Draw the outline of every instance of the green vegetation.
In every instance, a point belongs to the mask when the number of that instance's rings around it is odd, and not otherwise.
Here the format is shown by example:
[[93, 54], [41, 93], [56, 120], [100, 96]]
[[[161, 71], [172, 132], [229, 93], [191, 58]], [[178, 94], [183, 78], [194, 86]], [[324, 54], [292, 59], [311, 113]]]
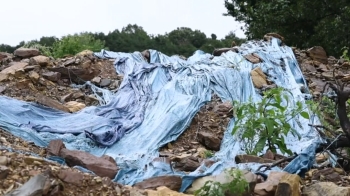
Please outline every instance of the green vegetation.
[[204, 157], [202, 158], [209, 158], [213, 157], [214, 153], [213, 152], [209, 150], [205, 150], [204, 153]]
[[228, 194], [232, 194], [237, 195], [237, 196], [242, 195], [249, 190], [249, 184], [244, 177], [241, 171], [237, 169], [230, 169], [225, 171], [225, 173], [229, 176], [226, 176], [230, 179], [230, 183], [224, 183], [222, 184], [218, 182], [208, 181], [198, 190], [195, 193], [196, 196], [224, 196]]
[[[256, 155], [264, 150], [265, 146], [267, 145], [269, 150], [275, 153], [277, 148], [283, 153], [293, 154], [293, 153], [287, 148], [283, 137], [290, 133], [300, 139], [300, 136], [294, 128], [288, 123], [293, 119], [297, 121], [299, 126], [301, 127], [297, 117], [299, 114], [306, 119], [310, 118], [307, 112], [303, 111], [303, 106], [301, 102], [296, 102], [294, 108], [287, 93], [291, 93], [282, 88], [275, 88], [264, 92], [261, 102], [253, 102], [250, 98], [250, 101], [246, 103], [242, 103], [234, 102], [235, 126], [233, 129], [232, 134], [238, 133], [240, 138], [244, 140], [246, 153]], [[239, 129], [243, 132], [238, 132]]]
[[299, 48], [306, 48], [318, 45], [324, 47], [329, 55], [340, 56], [341, 47], [350, 45], [349, 29], [350, 27], [350, 1], [344, 0], [324, 0], [320, 1], [298, 0], [293, 1], [289, 0], [259, 1], [255, 0], [225, 0], [225, 6], [227, 11], [224, 15], [234, 17], [236, 20], [245, 24], [244, 29], [248, 39], [261, 39], [266, 33], [273, 32], [278, 33], [285, 37], [286, 44], [295, 46]]
[[62, 57], [66, 55], [74, 55], [79, 52], [86, 49], [97, 51], [103, 48], [107, 48], [112, 51], [121, 52], [127, 52], [142, 51], [146, 49], [156, 49], [168, 55], [172, 55], [177, 54], [187, 56], [191, 56], [195, 50], [200, 49], [211, 54], [215, 48], [230, 47], [233, 40], [238, 44], [242, 43], [246, 40], [236, 37], [233, 32], [229, 32], [227, 36], [223, 39], [219, 40], [215, 34], [211, 34], [209, 38], [201, 31], [185, 27], [178, 28], [164, 35], [150, 35], [140, 26], [130, 24], [120, 30], [117, 29], [106, 34], [102, 33], [97, 33], [85, 32], [77, 34], [64, 36], [60, 39], [53, 37], [43, 37], [38, 40], [34, 40], [27, 42], [22, 41], [16, 46], [11, 46], [4, 44], [0, 44], [0, 51], [13, 53], [15, 49], [25, 45], [33, 46], [44, 52], [45, 56], [49, 54], [55, 58]]
[[53, 56], [57, 58], [62, 57], [69, 55], [74, 55], [84, 50], [90, 50], [95, 52], [99, 51], [104, 48], [105, 42], [98, 39], [95, 39], [94, 36], [88, 33], [81, 33], [79, 34], [70, 35], [62, 37], [62, 39], [54, 43], [52, 49], [53, 53], [52, 51]]

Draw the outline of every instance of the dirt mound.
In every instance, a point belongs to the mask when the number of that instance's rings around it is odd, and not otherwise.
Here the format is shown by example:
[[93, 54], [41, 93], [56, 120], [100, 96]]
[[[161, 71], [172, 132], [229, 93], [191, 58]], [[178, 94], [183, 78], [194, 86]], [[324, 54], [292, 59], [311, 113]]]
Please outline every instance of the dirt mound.
[[4, 95], [21, 100], [40, 103], [41, 104], [68, 112], [75, 112], [87, 106], [98, 104], [98, 100], [93, 94], [90, 88], [74, 88], [71, 84], [82, 84], [88, 81], [100, 87], [115, 91], [119, 87], [122, 77], [117, 75], [112, 61], [108, 60], [102, 60], [95, 57], [91, 52], [85, 51], [73, 57], [55, 60], [38, 54], [35, 49], [25, 51], [38, 55], [36, 56], [20, 54], [24, 57], [3, 53], [0, 59], [0, 95]]

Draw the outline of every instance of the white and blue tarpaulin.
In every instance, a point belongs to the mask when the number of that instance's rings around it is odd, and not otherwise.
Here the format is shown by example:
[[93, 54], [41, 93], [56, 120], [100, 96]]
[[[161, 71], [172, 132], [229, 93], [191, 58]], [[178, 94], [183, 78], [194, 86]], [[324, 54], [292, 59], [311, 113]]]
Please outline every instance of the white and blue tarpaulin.
[[[264, 41], [249, 41], [238, 47], [238, 53], [229, 51], [213, 58], [212, 56], [199, 50], [186, 60], [175, 55], [170, 57], [156, 50], [150, 50], [150, 63], [146, 61], [140, 52], [128, 53], [105, 51], [95, 53], [96, 57], [115, 59], [115, 66], [117, 73], [124, 76], [118, 91], [114, 92], [99, 88], [88, 82], [84, 85], [89, 85], [98, 95], [101, 104], [97, 106], [89, 106], [76, 113], [67, 113], [33, 103], [25, 102], [4, 96], [0, 96], [0, 127], [5, 130], [28, 141], [32, 141], [39, 146], [47, 146], [52, 139], [62, 139], [68, 149], [86, 151], [97, 156], [108, 155], [115, 159], [120, 169], [115, 178], [119, 183], [132, 185], [145, 179], [156, 176], [165, 175], [179, 175], [183, 177], [182, 192], [191, 184], [192, 180], [201, 176], [219, 174], [224, 168], [231, 167], [257, 169], [260, 164], [234, 164], [234, 157], [238, 154], [246, 154], [241, 149], [241, 140], [230, 133], [235, 123], [233, 118], [229, 124], [223, 138], [220, 151], [211, 159], [219, 160], [208, 168], [203, 165], [194, 172], [187, 174], [173, 170], [169, 165], [159, 162], [151, 162], [154, 158], [159, 156], [159, 148], [168, 143], [174, 141], [185, 131], [200, 108], [211, 100], [212, 93], [216, 93], [223, 101], [229, 101], [236, 100], [240, 102], [246, 102], [251, 96], [255, 102], [262, 98], [253, 85], [250, 73], [258, 65], [268, 77], [276, 85], [290, 90], [295, 101], [305, 102], [305, 97], [310, 95], [301, 92], [300, 86], [304, 85], [307, 90], [307, 85], [291, 48], [281, 44], [280, 39], [274, 38], [268, 42]], [[308, 170], [314, 164], [315, 149], [322, 140], [314, 129], [308, 125], [319, 121], [316, 117], [309, 120], [297, 116], [303, 128], [297, 127], [296, 122], [290, 121], [301, 136], [301, 141], [289, 134], [285, 140], [288, 148], [300, 155], [285, 168], [287, 172], [301, 174]], [[257, 54], [261, 59], [261, 63], [253, 64], [246, 60], [243, 56], [252, 53]]]

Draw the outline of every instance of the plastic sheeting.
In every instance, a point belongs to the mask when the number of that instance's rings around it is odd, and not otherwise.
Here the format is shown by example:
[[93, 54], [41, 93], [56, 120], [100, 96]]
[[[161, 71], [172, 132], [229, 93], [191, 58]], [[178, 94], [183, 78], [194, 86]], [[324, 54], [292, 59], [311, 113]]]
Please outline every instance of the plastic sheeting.
[[[175, 56], [169, 57], [155, 50], [150, 50], [150, 64], [145, 61], [140, 52], [129, 53], [113, 52], [103, 50], [95, 55], [101, 58], [115, 58], [115, 66], [118, 73], [124, 75], [121, 85], [116, 93], [101, 89], [88, 82], [84, 85], [90, 85], [94, 92], [100, 92], [104, 95], [99, 96], [101, 106], [91, 106], [72, 114], [59, 111], [33, 103], [25, 102], [2, 96], [0, 98], [0, 127], [18, 136], [42, 146], [46, 146], [51, 139], [62, 139], [68, 148], [86, 151], [98, 156], [106, 154], [114, 158], [121, 169], [115, 177], [115, 181], [130, 185], [154, 176], [170, 174], [183, 176], [183, 184], [181, 191], [185, 190], [196, 177], [220, 173], [224, 168], [232, 167], [256, 169], [260, 164], [235, 164], [233, 160], [237, 154], [245, 154], [241, 149], [242, 144], [238, 138], [230, 134], [234, 124], [233, 118], [226, 131], [221, 145], [221, 150], [212, 158], [218, 161], [208, 169], [203, 165], [195, 171], [189, 174], [174, 171], [170, 166], [160, 162], [151, 162], [159, 155], [158, 150], [161, 146], [177, 139], [182, 132], [189, 126], [194, 116], [205, 103], [210, 101], [213, 91], [224, 101], [237, 100], [244, 103], [251, 96], [255, 102], [261, 99], [253, 85], [250, 74], [252, 69], [258, 66], [267, 74], [269, 79], [279, 86], [289, 89], [292, 93], [293, 100], [303, 101], [308, 94], [303, 94], [300, 90], [300, 85], [307, 86], [294, 55], [290, 47], [280, 45], [280, 40], [273, 38], [271, 42], [257, 41], [249, 41], [238, 48], [239, 52], [235, 53], [230, 51], [214, 58], [210, 55], [198, 50], [187, 61]], [[296, 128], [302, 137], [300, 141], [291, 135], [286, 138], [286, 144], [293, 152], [300, 153], [299, 157], [286, 167], [288, 172], [301, 174], [310, 168], [314, 161], [313, 157], [315, 149], [321, 140], [315, 130], [308, 126], [311, 121], [297, 117], [302, 124], [302, 128], [298, 128], [295, 121], [291, 122], [292, 126]], [[264, 61], [257, 64], [253, 64], [246, 60], [243, 55], [255, 53]], [[316, 116], [313, 121], [318, 122]]]

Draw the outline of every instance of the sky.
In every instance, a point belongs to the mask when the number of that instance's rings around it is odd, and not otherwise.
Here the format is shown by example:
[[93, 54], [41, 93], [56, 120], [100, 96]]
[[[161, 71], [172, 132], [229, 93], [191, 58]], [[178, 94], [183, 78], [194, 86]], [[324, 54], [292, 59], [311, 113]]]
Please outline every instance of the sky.
[[203, 32], [209, 37], [212, 33], [216, 34], [219, 39], [224, 38], [230, 31], [234, 31], [238, 37], [245, 37], [243, 31], [239, 28], [243, 25], [235, 21], [233, 17], [223, 16], [226, 11], [224, 4], [224, 0], [30, 0], [1, 1], [0, 22], [1, 22], [0, 37], [0, 44], [16, 45], [21, 41], [29, 41], [35, 39], [39, 39], [43, 36], [55, 36], [59, 38], [64, 35], [77, 33], [85, 31], [107, 33], [116, 29], [120, 30], [129, 24], [136, 24], [143, 27], [148, 34], [164, 34], [173, 30], [179, 27], [189, 27], [194, 30], [198, 29]]

